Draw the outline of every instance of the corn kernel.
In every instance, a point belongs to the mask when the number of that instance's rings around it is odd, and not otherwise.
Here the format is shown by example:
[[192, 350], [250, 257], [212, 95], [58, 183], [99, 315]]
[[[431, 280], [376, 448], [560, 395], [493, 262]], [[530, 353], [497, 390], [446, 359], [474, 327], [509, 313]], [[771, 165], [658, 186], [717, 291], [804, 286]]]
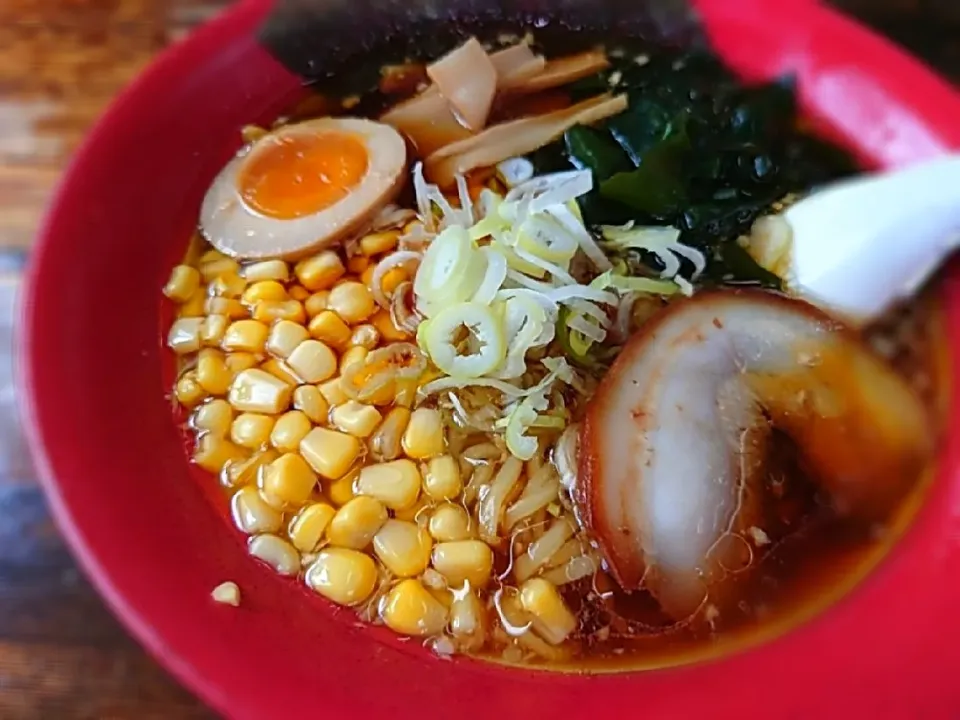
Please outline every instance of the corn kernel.
[[360, 282], [348, 281], [335, 286], [330, 292], [328, 300], [328, 308], [334, 312], [347, 323], [351, 325], [361, 323], [371, 316], [377, 308], [369, 288]]
[[311, 336], [335, 348], [345, 348], [349, 343], [352, 332], [350, 328], [337, 314], [330, 310], [323, 310], [310, 320], [308, 327]]
[[426, 589], [419, 580], [411, 578], [402, 581], [393, 588], [385, 598], [381, 610], [381, 616], [385, 624], [397, 633], [414, 636], [427, 636], [440, 634], [446, 625], [448, 618], [448, 609]]
[[304, 301], [305, 309], [308, 316], [312, 318], [320, 313], [327, 308], [327, 304], [329, 296], [329, 291], [319, 291], [308, 296]]
[[278, 320], [287, 320], [302, 324], [306, 323], [306, 315], [302, 303], [293, 299], [284, 301], [261, 301], [256, 304], [252, 315], [255, 319], [268, 324]]
[[424, 492], [435, 500], [447, 500], [458, 496], [463, 489], [459, 464], [451, 455], [443, 455], [431, 459], [427, 464], [423, 479]]
[[[200, 264], [214, 262], [214, 261], [227, 259], [230, 257], [212, 247], [201, 254], [198, 261]], [[198, 235], [193, 235], [195, 236], [191, 239], [191, 243], [198, 242], [203, 242], [202, 237]]]
[[[456, 593], [450, 609], [450, 631], [453, 636], [461, 639], [474, 638], [482, 645], [486, 622], [486, 615], [483, 605], [476, 593], [472, 592]], [[470, 649], [479, 649], [474, 646]]]
[[559, 645], [577, 628], [577, 619], [567, 607], [555, 585], [544, 578], [531, 578], [522, 585], [520, 591], [520, 599], [522, 608], [531, 615], [535, 632], [552, 645]]
[[362, 438], [368, 437], [381, 421], [381, 414], [376, 408], [351, 400], [335, 408], [331, 414], [331, 420], [333, 425], [340, 430], [349, 434]]
[[236, 583], [227, 581], [220, 584], [211, 592], [211, 598], [218, 603], [235, 607], [240, 606], [240, 590]]
[[291, 299], [304, 303], [311, 295], [310, 291], [298, 284], [288, 288], [288, 292]]
[[385, 419], [375, 431], [370, 440], [371, 452], [376, 459], [383, 461], [396, 459], [401, 454], [401, 440], [411, 416], [411, 411], [404, 407], [395, 407], [388, 412]]
[[398, 577], [414, 577], [425, 571], [429, 564], [432, 546], [432, 541], [428, 533], [412, 522], [390, 519], [381, 528], [373, 538], [374, 552], [387, 569]]
[[341, 374], [349, 367], [353, 364], [358, 363], [362, 363], [365, 359], [369, 352], [366, 348], [358, 346], [354, 346], [345, 351], [340, 357], [339, 368]]
[[212, 348], [206, 348], [200, 351], [196, 368], [198, 382], [210, 395], [221, 396], [226, 394], [234, 377], [226, 365], [224, 354], [220, 351]]
[[327, 402], [329, 407], [336, 407], [346, 402], [350, 399], [343, 390], [340, 378], [338, 377], [317, 385], [319, 391]]
[[255, 452], [248, 458], [242, 461], [228, 463], [220, 473], [220, 484], [228, 488], [235, 488], [254, 483], [258, 480], [261, 468], [265, 467], [280, 457], [279, 453], [271, 448]]
[[310, 385], [303, 385], [296, 388], [293, 395], [293, 405], [295, 409], [301, 411], [313, 424], [321, 424], [326, 423], [328, 419], [329, 407], [326, 401], [316, 386]]
[[187, 265], [178, 265], [173, 268], [170, 277], [162, 292], [172, 300], [178, 303], [184, 303], [191, 298], [198, 289], [200, 285], [200, 273], [194, 268]]
[[222, 344], [223, 349], [230, 351], [243, 351], [253, 353], [263, 353], [269, 332], [268, 325], [256, 320], [245, 319], [233, 322], [227, 329]]
[[336, 480], [345, 475], [360, 455], [362, 448], [362, 444], [357, 438], [336, 431], [323, 428], [315, 427], [303, 439], [300, 444], [300, 452], [313, 469], [322, 476], [331, 480]]
[[282, 524], [282, 513], [274, 508], [270, 507], [262, 498], [256, 488], [248, 485], [235, 492], [231, 501], [231, 513], [236, 527], [247, 534], [277, 532]]
[[400, 234], [397, 231], [390, 230], [386, 231], [372, 233], [365, 236], [360, 240], [360, 249], [363, 254], [369, 257], [389, 252], [396, 248], [399, 241]]
[[256, 450], [265, 446], [269, 441], [271, 432], [275, 424], [275, 418], [268, 415], [253, 413], [242, 413], [233, 420], [230, 430], [231, 440], [238, 445]]
[[388, 342], [396, 342], [410, 340], [413, 335], [397, 327], [394, 323], [389, 311], [381, 309], [375, 312], [370, 321], [379, 331], [382, 339]]
[[249, 306], [254, 306], [261, 302], [272, 301], [276, 302], [288, 300], [288, 294], [284, 286], [280, 283], [274, 280], [263, 280], [265, 281], [255, 282], [246, 289], [242, 297], [242, 301]]
[[258, 363], [257, 359], [253, 354], [244, 352], [237, 352], [235, 353], [227, 353], [225, 360], [226, 366], [234, 378], [242, 371], [256, 367]]
[[253, 537], [249, 542], [248, 549], [250, 555], [264, 562], [274, 569], [279, 574], [289, 576], [297, 575], [300, 570], [300, 555], [290, 543], [275, 535], [264, 534]]
[[373, 279], [376, 272], [376, 265], [371, 263], [360, 275], [360, 281], [368, 287], [373, 287]]
[[303, 260], [297, 263], [294, 271], [300, 283], [311, 292], [328, 289], [344, 275], [345, 269], [338, 255], [332, 251], [323, 251], [317, 255]]
[[380, 340], [380, 334], [376, 327], [371, 324], [365, 324], [354, 327], [349, 343], [351, 347], [361, 347], [367, 350], [372, 350], [376, 348]]
[[387, 297], [392, 296], [400, 284], [409, 280], [409, 275], [402, 267], [393, 267], [384, 274], [381, 283], [381, 290]]
[[412, 407], [415, 403], [418, 390], [418, 383], [416, 379], [406, 379], [398, 380], [395, 388], [394, 403], [399, 406], [406, 408]]
[[223, 399], [213, 399], [196, 409], [191, 419], [191, 426], [199, 432], [209, 433], [218, 437], [224, 437], [229, 433], [233, 418], [233, 408]]
[[357, 255], [349, 258], [346, 265], [348, 272], [358, 275], [365, 271], [370, 264], [369, 258], [361, 255]]
[[211, 434], [207, 434], [200, 437], [197, 444], [197, 448], [193, 456], [193, 460], [197, 465], [211, 473], [218, 473], [229, 462], [235, 462], [243, 459], [247, 456], [242, 449], [222, 437]]
[[404, 459], [362, 467], [355, 485], [355, 492], [359, 495], [364, 495], [376, 498], [389, 508], [395, 510], [402, 510], [415, 504], [419, 496], [421, 480], [420, 472], [412, 461]]
[[220, 346], [230, 321], [228, 317], [224, 315], [209, 315], [203, 318], [200, 330], [200, 336], [201, 342], [204, 346], [213, 347], [218, 347]]
[[337, 367], [337, 359], [332, 350], [324, 343], [317, 340], [310, 339], [301, 342], [287, 358], [287, 364], [304, 383], [317, 383], [327, 380], [335, 374]]
[[470, 539], [473, 535], [471, 520], [462, 506], [446, 503], [439, 506], [430, 516], [427, 527], [430, 534], [437, 542], [450, 542]]
[[285, 505], [301, 505], [308, 500], [317, 483], [317, 477], [300, 455], [289, 451], [264, 469], [262, 489], [265, 495], [276, 499]]
[[487, 544], [479, 540], [462, 540], [436, 544], [432, 553], [432, 566], [445, 577], [451, 587], [461, 587], [466, 580], [474, 588], [482, 588], [490, 581], [493, 565], [493, 552]]
[[199, 265], [199, 270], [205, 282], [210, 282], [223, 275], [231, 273], [238, 274], [240, 270], [239, 263], [231, 258], [222, 255], [221, 257], [204, 261], [202, 259]]
[[378, 388], [372, 391], [365, 401], [370, 404], [383, 407], [394, 405], [396, 401], [397, 389], [398, 383], [393, 383], [385, 382]]
[[250, 283], [254, 283], [264, 281], [277, 281], [286, 282], [289, 278], [289, 267], [285, 261], [277, 259], [272, 260], [266, 260], [252, 263], [243, 268], [243, 275]]
[[202, 318], [180, 318], [174, 321], [168, 333], [167, 346], [177, 354], [187, 354], [197, 352], [201, 346], [200, 332], [202, 323]]
[[293, 388], [297, 387], [300, 382], [298, 377], [282, 362], [273, 357], [261, 363], [261, 369], [281, 380]]
[[179, 307], [178, 313], [180, 317], [201, 317], [210, 312], [208, 308], [208, 298], [204, 288], [200, 286], [190, 297], [190, 298]]
[[359, 469], [349, 473], [343, 477], [326, 485], [324, 489], [326, 495], [335, 506], [341, 507], [355, 497], [353, 487], [356, 477], [359, 473]]
[[235, 378], [228, 393], [228, 400], [234, 408], [243, 412], [258, 412], [272, 414], [277, 414], [285, 410], [289, 407], [292, 395], [292, 389], [290, 385], [262, 370], [254, 368], [241, 371]]
[[291, 522], [288, 534], [293, 545], [301, 552], [314, 552], [318, 547], [324, 535], [325, 531], [337, 511], [331, 506], [325, 503], [315, 503], [303, 508]]
[[421, 494], [417, 502], [407, 508], [394, 511], [393, 516], [395, 519], [408, 521], [425, 525], [428, 518], [426, 511], [432, 506], [433, 502], [428, 496]]
[[328, 548], [321, 551], [306, 572], [305, 578], [306, 584], [319, 594], [337, 604], [348, 606], [363, 603], [372, 593], [377, 583], [377, 571], [375, 563], [367, 554], [348, 549]]
[[274, 447], [283, 452], [293, 453], [297, 451], [302, 440], [311, 431], [312, 425], [309, 419], [302, 411], [292, 410], [284, 414], [277, 419], [270, 436], [270, 442]]
[[249, 312], [245, 306], [238, 300], [231, 298], [227, 298], [214, 296], [206, 298], [205, 305], [205, 312], [208, 314], [224, 315], [233, 320], [243, 319], [249, 317]]
[[339, 509], [327, 528], [327, 539], [335, 546], [361, 550], [368, 546], [376, 534], [388, 519], [387, 509], [376, 499], [363, 496], [359, 496], [350, 500]]
[[196, 373], [191, 371], [181, 376], [178, 380], [175, 389], [175, 394], [179, 403], [185, 407], [189, 408], [195, 406], [207, 397], [207, 393], [202, 387], [197, 380]]
[[280, 358], [287, 358], [299, 344], [309, 337], [309, 333], [303, 325], [287, 320], [281, 320], [272, 326], [265, 346], [267, 351]]
[[239, 298], [242, 294], [246, 287], [246, 280], [234, 273], [227, 273], [218, 277], [208, 285], [208, 295], [228, 298]]
[[445, 449], [444, 431], [441, 414], [437, 409], [419, 408], [412, 413], [402, 441], [403, 449], [407, 456], [416, 459], [426, 459], [443, 453]]

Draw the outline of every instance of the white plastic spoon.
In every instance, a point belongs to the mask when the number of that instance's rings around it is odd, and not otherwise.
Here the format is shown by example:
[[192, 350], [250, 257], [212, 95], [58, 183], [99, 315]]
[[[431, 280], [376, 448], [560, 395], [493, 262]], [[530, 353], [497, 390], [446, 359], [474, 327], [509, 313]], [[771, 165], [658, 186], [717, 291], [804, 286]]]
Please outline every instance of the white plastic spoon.
[[794, 204], [783, 215], [793, 231], [792, 283], [800, 295], [855, 322], [866, 322], [876, 317], [897, 301], [911, 296], [960, 244], [960, 155], [950, 155], [899, 171], [863, 176], [829, 185]]

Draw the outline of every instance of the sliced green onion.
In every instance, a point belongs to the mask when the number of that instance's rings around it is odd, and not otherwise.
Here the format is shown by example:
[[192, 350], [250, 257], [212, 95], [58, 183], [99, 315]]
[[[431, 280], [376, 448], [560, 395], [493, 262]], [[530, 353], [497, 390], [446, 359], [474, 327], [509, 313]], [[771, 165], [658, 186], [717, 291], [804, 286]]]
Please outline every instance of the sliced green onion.
[[591, 288], [598, 289], [613, 288], [622, 292], [639, 292], [667, 296], [675, 294], [681, 290], [677, 283], [671, 280], [667, 280], [639, 277], [627, 277], [616, 274], [612, 271], [607, 271], [594, 279], [590, 284]]
[[505, 236], [495, 237], [494, 247], [503, 254], [509, 267], [518, 272], [533, 278], [542, 279], [546, 277], [547, 273], [544, 269], [536, 265], [521, 259], [507, 241]]
[[507, 275], [507, 262], [503, 254], [488, 246], [479, 249], [485, 264], [485, 274], [480, 284], [471, 301], [489, 305], [493, 302]]
[[546, 261], [566, 264], [571, 259], [578, 249], [577, 240], [568, 230], [546, 215], [538, 215], [527, 218], [520, 226], [517, 232], [517, 247]]
[[653, 253], [665, 264], [661, 277], [672, 278], [679, 272], [680, 266], [679, 258], [686, 258], [694, 267], [692, 278], [696, 279], [706, 268], [706, 256], [699, 250], [679, 242], [680, 230], [670, 226], [635, 227], [629, 225], [621, 227], [613, 226], [602, 226], [601, 231], [606, 240], [602, 245], [611, 250], [642, 249]]
[[590, 363], [589, 352], [594, 343], [591, 339], [585, 336], [580, 332], [570, 327], [571, 320], [575, 317], [580, 317], [578, 313], [567, 307], [563, 307], [560, 311], [556, 332], [558, 340], [566, 355], [575, 362], [582, 365]]
[[[423, 328], [423, 343], [430, 358], [439, 369], [448, 375], [465, 378], [477, 378], [495, 370], [505, 358], [506, 348], [502, 321], [489, 306], [478, 303], [461, 303], [439, 311]], [[469, 337], [461, 342], [457, 336], [464, 327], [469, 331]], [[461, 355], [460, 349], [465, 347], [467, 352]], [[418, 328], [418, 343], [422, 332]]]
[[469, 238], [475, 242], [488, 237], [494, 237], [509, 229], [509, 223], [494, 213], [485, 217], [475, 224], [469, 230]]
[[555, 415], [547, 414], [539, 414], [529, 427], [541, 429], [563, 429], [566, 425], [566, 420], [563, 418]]
[[425, 252], [414, 281], [414, 290], [418, 309], [429, 317], [436, 309], [467, 300], [476, 292], [484, 278], [486, 267], [485, 259], [471, 240], [466, 229], [459, 226], [452, 226], [439, 234], [431, 243]]
[[617, 304], [617, 295], [603, 291], [593, 287], [582, 285], [567, 285], [569, 286], [555, 288], [546, 292], [547, 296], [554, 301], [560, 303], [574, 299], [587, 300], [604, 304], [613, 305]]
[[536, 347], [541, 347], [552, 340], [555, 328], [548, 321], [547, 313], [539, 303], [524, 295], [514, 295], [502, 303], [505, 333], [509, 344], [506, 360], [497, 376], [507, 379], [520, 377], [526, 370], [526, 353]]
[[576, 334], [580, 335], [591, 342], [602, 342], [606, 337], [606, 332], [595, 319], [576, 310], [569, 318], [567, 322], [568, 327]]
[[498, 177], [509, 187], [513, 187], [528, 181], [534, 176], [535, 169], [533, 164], [527, 159], [523, 157], [514, 157], [500, 162], [496, 167]]
[[611, 262], [584, 225], [582, 215], [576, 202], [572, 201], [566, 204], [554, 206], [545, 211], [573, 235], [583, 252], [600, 271], [605, 271], [611, 268]]
[[517, 458], [524, 461], [530, 460], [535, 456], [538, 449], [537, 439], [526, 434], [527, 429], [537, 420], [538, 414], [525, 399], [511, 414], [510, 413], [505, 433], [505, 440], [508, 451]]
[[645, 226], [637, 227], [629, 224], [624, 226], [600, 226], [601, 233], [605, 239], [604, 246], [620, 249], [646, 249], [650, 247], [660, 247], [678, 242], [681, 233], [679, 229], [671, 226]]

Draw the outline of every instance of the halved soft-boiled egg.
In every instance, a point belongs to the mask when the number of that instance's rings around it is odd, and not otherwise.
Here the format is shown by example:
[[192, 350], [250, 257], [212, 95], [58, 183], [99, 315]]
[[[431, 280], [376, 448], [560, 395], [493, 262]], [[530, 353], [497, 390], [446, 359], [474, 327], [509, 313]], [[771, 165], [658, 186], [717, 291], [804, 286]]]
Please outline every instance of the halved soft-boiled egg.
[[402, 185], [407, 158], [405, 140], [393, 127], [370, 120], [353, 118], [322, 118], [280, 128], [242, 150], [217, 176], [202, 205], [200, 225], [204, 236], [220, 251], [238, 258], [280, 257], [294, 259], [329, 246], [359, 230], [373, 215], [396, 196]]

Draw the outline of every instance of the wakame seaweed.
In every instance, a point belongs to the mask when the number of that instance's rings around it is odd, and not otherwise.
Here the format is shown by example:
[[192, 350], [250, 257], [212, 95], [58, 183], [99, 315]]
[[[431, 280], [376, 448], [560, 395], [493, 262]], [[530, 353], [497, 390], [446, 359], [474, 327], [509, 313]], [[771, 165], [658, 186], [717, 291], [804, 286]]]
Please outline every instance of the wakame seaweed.
[[[588, 225], [614, 224], [673, 225], [681, 230], [681, 242], [702, 249], [709, 259], [704, 281], [716, 283], [748, 283], [778, 288], [781, 280], [757, 265], [737, 241], [760, 215], [771, 211], [771, 206], [783, 197], [855, 171], [845, 153], [800, 130], [792, 78], [746, 87], [713, 56], [703, 51], [665, 51], [650, 55], [621, 51], [614, 51], [610, 69], [570, 87], [574, 100], [603, 91], [628, 93], [629, 110], [597, 126], [571, 128], [562, 139], [530, 156], [539, 173], [575, 167], [594, 171], [595, 190], [581, 200], [581, 210]], [[649, 270], [660, 271], [655, 256], [633, 257]]]

